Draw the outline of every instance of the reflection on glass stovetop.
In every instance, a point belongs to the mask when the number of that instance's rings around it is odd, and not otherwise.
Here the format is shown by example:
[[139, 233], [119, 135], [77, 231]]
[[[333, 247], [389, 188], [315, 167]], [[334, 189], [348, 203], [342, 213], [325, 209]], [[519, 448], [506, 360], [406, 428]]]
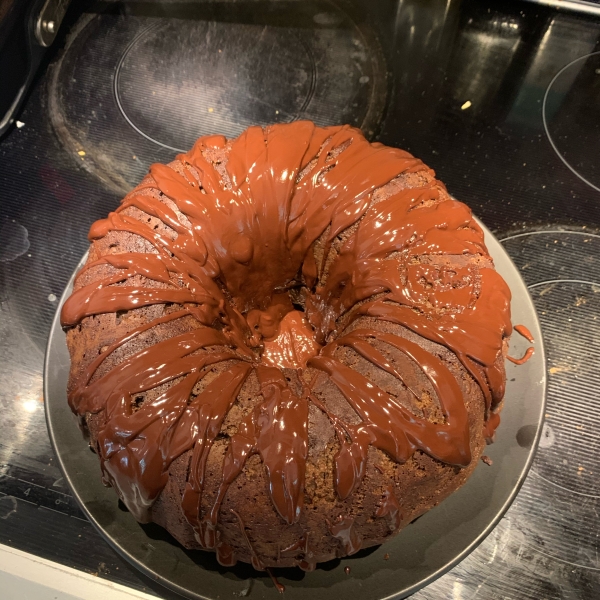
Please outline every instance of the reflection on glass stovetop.
[[43, 417], [42, 364], [46, 338], [58, 297], [85, 249], [88, 224], [110, 211], [153, 161], [167, 161], [200, 134], [219, 131], [233, 136], [248, 124], [311, 118], [322, 125], [342, 120], [360, 126], [370, 138], [408, 149], [432, 166], [454, 195], [467, 203], [500, 239], [522, 273], [539, 313], [548, 354], [549, 394], [545, 428], [534, 466], [515, 502], [497, 528], [470, 557], [415, 598], [595, 598], [600, 587], [598, 512], [600, 505], [600, 435], [595, 424], [600, 401], [594, 390], [600, 352], [600, 164], [597, 159], [600, 142], [600, 22], [592, 16], [560, 11], [527, 2], [431, 0], [405, 0], [401, 2], [88, 2], [73, 8], [19, 119], [25, 124], [0, 142], [0, 479], [0, 542], [139, 588], [151, 586], [114, 554], [83, 518], [54, 464]]

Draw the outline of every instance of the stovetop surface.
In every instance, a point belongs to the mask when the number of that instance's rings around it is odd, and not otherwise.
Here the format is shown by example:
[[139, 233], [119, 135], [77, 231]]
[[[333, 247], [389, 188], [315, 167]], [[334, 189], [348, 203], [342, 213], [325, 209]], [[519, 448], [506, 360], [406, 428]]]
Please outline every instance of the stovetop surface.
[[[597, 426], [600, 334], [600, 20], [524, 2], [406, 0], [396, 4], [380, 2], [89, 2], [73, 7], [19, 118], [23, 124], [0, 142], [0, 542], [101, 576], [167, 597], [166, 593], [128, 567], [97, 534], [78, 510], [55, 464], [44, 421], [42, 386], [43, 353], [57, 299], [86, 248], [88, 225], [116, 207], [123, 194], [140, 179], [153, 161], [166, 162], [201, 134], [219, 132], [234, 136], [249, 124], [310, 118], [321, 124], [348, 122], [361, 127], [370, 138], [409, 150], [434, 168], [454, 196], [465, 201], [502, 242], [526, 280], [540, 317], [548, 356], [549, 383], [546, 422], [534, 466], [510, 511], [483, 544], [459, 566], [414, 596], [421, 598], [598, 598], [599, 587], [600, 431]], [[532, 443], [524, 431], [520, 444]]]

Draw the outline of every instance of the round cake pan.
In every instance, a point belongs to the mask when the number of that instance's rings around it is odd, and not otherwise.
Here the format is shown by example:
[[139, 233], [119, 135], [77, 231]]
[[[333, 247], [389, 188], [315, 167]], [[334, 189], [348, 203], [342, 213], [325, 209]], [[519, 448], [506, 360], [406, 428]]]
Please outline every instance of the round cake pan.
[[[438, 506], [408, 526], [394, 539], [380, 547], [363, 551], [352, 557], [324, 564], [310, 574], [296, 569], [274, 569], [278, 581], [285, 586], [285, 597], [289, 599], [329, 600], [333, 598], [352, 597], [359, 600], [399, 599], [410, 595], [442, 575], [463, 559], [489, 534], [513, 501], [531, 465], [540, 434], [544, 412], [546, 384], [545, 358], [539, 322], [529, 293], [517, 269], [500, 243], [484, 227], [486, 243], [497, 269], [512, 290], [512, 323], [526, 325], [535, 339], [533, 357], [521, 367], [507, 361], [507, 387], [501, 423], [494, 443], [485, 449], [492, 465], [481, 463], [465, 485]], [[98, 458], [90, 450], [67, 403], [66, 390], [70, 365], [65, 335], [59, 323], [60, 308], [72, 289], [75, 272], [62, 296], [50, 333], [45, 361], [44, 380], [45, 407], [49, 432], [60, 466], [75, 498], [90, 521], [118, 553], [152, 579], [186, 598], [211, 600], [249, 596], [254, 600], [279, 598], [279, 593], [269, 576], [245, 565], [228, 568], [220, 567], [212, 553], [184, 550], [161, 527], [141, 525], [120, 505], [114, 491], [102, 485]], [[515, 332], [511, 341], [511, 355], [521, 356], [529, 344]]]

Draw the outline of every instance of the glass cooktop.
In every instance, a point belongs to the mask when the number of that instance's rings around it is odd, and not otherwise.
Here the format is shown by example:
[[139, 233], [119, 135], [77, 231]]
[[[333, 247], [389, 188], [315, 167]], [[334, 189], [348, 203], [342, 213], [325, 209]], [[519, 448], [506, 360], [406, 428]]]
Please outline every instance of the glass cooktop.
[[[322, 125], [346, 121], [361, 128], [371, 139], [409, 150], [435, 169], [453, 195], [467, 203], [500, 240], [522, 273], [538, 311], [547, 348], [549, 381], [546, 421], [535, 463], [513, 506], [489, 537], [463, 563], [414, 596], [420, 600], [446, 598], [593, 599], [600, 588], [598, 513], [600, 509], [600, 431], [597, 426], [600, 330], [600, 20], [590, 14], [562, 11], [529, 2], [455, 0], [380, 2], [315, 1], [261, 2], [81, 2], [71, 8], [14, 128], [0, 145], [0, 542], [165, 597], [166, 592], [131, 569], [103, 541], [79, 511], [55, 464], [44, 422], [42, 368], [46, 340], [59, 295], [87, 247], [86, 232], [93, 221], [104, 216], [145, 173], [152, 162], [166, 162], [202, 134], [220, 132], [233, 137], [249, 125], [309, 118]], [[533, 441], [525, 430], [518, 441], [525, 445]]]

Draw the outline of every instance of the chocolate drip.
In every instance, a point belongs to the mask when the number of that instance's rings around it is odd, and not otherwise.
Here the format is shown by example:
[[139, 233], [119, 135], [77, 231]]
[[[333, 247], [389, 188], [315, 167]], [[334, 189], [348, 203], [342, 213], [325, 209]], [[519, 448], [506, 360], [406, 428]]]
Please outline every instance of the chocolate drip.
[[223, 566], [228, 567], [232, 567], [237, 563], [237, 559], [233, 550], [230, 545], [224, 542], [220, 541], [216, 545], [215, 549], [217, 561]]
[[279, 553], [280, 557], [295, 557], [304, 551], [305, 546], [307, 542], [307, 538], [303, 536], [297, 541], [293, 543], [284, 549], [280, 549]]
[[282, 594], [285, 592], [285, 586], [279, 582], [277, 578], [274, 574], [271, 568], [266, 568], [265, 570], [269, 575], [274, 585], [279, 593]]
[[390, 530], [395, 533], [400, 527], [403, 516], [401, 510], [399, 503], [392, 486], [386, 486], [384, 490], [382, 501], [376, 512], [376, 517], [389, 517]]
[[252, 544], [247, 534], [245, 526], [243, 521], [241, 517], [237, 511], [231, 509], [232, 514], [237, 518], [239, 525], [240, 531], [245, 540], [251, 555], [251, 563], [253, 567], [257, 570], [262, 571], [266, 570], [265, 567], [260, 558], [256, 553]]
[[521, 365], [528, 361], [533, 355], [534, 353], [534, 349], [533, 347], [529, 347], [521, 358], [516, 358], [509, 356], [505, 357], [510, 361], [514, 363], [514, 364]]
[[[156, 305], [177, 304], [173, 313], [167, 312], [115, 341], [71, 380], [69, 406], [80, 415], [104, 411], [106, 423], [97, 436], [104, 475], [139, 521], [151, 518], [152, 504], [167, 482], [169, 465], [179, 456], [191, 449], [189, 474], [182, 499], [183, 511], [202, 547], [215, 549], [220, 564], [235, 565], [235, 551], [220, 538], [219, 515], [228, 489], [252, 454], [260, 454], [273, 504], [284, 523], [296, 524], [302, 512], [308, 444], [308, 402], [313, 402], [330, 418], [341, 446], [335, 458], [335, 490], [342, 501], [352, 495], [364, 479], [369, 446], [377, 447], [399, 462], [406, 462], [417, 449], [445, 463], [465, 467], [471, 460], [467, 412], [459, 385], [442, 360], [402, 337], [361, 326], [343, 336], [347, 325], [364, 316], [399, 324], [452, 350], [481, 388], [486, 400], [486, 436], [491, 437], [499, 421], [498, 408], [504, 393], [503, 340], [511, 334], [509, 289], [490, 265], [481, 230], [466, 206], [451, 199], [429, 168], [406, 152], [367, 142], [360, 132], [347, 126], [318, 128], [308, 121], [265, 128], [252, 127], [232, 142], [221, 136], [205, 136], [170, 166], [152, 164], [149, 175], [109, 216], [90, 227], [89, 240], [96, 243], [115, 231], [140, 237], [153, 251], [110, 254], [88, 261], [61, 313], [63, 327], [77, 327], [86, 317]], [[420, 397], [372, 341], [395, 348], [416, 364], [431, 382], [443, 414], [443, 422], [433, 423], [413, 414], [390, 395], [336, 358], [336, 349], [345, 345], [391, 376], [415, 398]], [[252, 371], [257, 376], [263, 398], [239, 424], [226, 449], [218, 490], [209, 511], [200, 514], [207, 458], [229, 411]], [[282, 372], [295, 368], [302, 382], [303, 369], [313, 369], [328, 376], [361, 418], [359, 424], [346, 424], [325, 406], [305, 383], [301, 395], [294, 394]], [[110, 355], [148, 330], [185, 317], [194, 320], [195, 328], [133, 353], [95, 379], [95, 373]], [[328, 527], [346, 555], [358, 551], [362, 543], [351, 516], [341, 516]], [[393, 532], [401, 525], [402, 515], [392, 487], [388, 487], [376, 516], [389, 518]], [[307, 534], [290, 551], [303, 569], [315, 568]], [[417, 188], [392, 187], [387, 196], [377, 197], [377, 191], [400, 175], [419, 174]], [[167, 390], [134, 411], [132, 397], [166, 384]], [[256, 568], [265, 568], [253, 550], [240, 515], [235, 512]], [[302, 287], [303, 311], [293, 304], [290, 289]], [[101, 269], [102, 278], [84, 286], [78, 282], [93, 279], [94, 269]], [[194, 390], [210, 372], [210, 381], [198, 395]], [[223, 165], [209, 158], [219, 152], [228, 158]], [[165, 225], [153, 227], [152, 218]]]
[[[517, 365], [521, 365], [528, 361], [532, 357], [534, 353], [534, 348], [530, 346], [522, 357], [518, 359], [509, 356], [505, 357], [510, 361]], [[523, 325], [517, 325], [513, 327], [520, 335], [526, 339], [531, 343], [533, 343], [534, 339], [532, 335], [528, 329]]]
[[500, 416], [499, 412], [495, 412], [490, 414], [484, 425], [484, 436], [487, 444], [493, 443], [495, 436], [495, 432], [500, 422]]
[[[356, 489], [364, 475], [368, 446], [372, 445], [382, 450], [399, 463], [406, 462], [417, 448], [444, 462], [460, 466], [469, 465], [471, 458], [467, 414], [459, 386], [449, 370], [440, 359], [425, 351], [417, 344], [396, 336], [372, 330], [358, 329], [327, 346], [319, 356], [310, 359], [309, 365], [326, 372], [364, 422], [359, 426], [344, 426], [352, 442], [342, 441], [341, 448], [336, 458], [336, 489], [342, 499]], [[396, 402], [394, 398], [366, 379], [363, 375], [344, 365], [331, 356], [338, 345], [348, 345], [359, 349], [362, 355], [375, 364], [384, 364], [383, 356], [372, 346], [366, 342], [365, 338], [374, 338], [390, 344], [410, 357], [423, 371], [430, 381], [439, 399], [446, 422], [442, 424], [435, 424], [418, 417]], [[347, 468], [350, 463], [354, 468]]]
[[342, 550], [341, 556], [349, 556], [356, 553], [361, 549], [362, 537], [356, 530], [354, 517], [339, 515], [337, 519], [332, 523], [328, 521], [328, 527], [331, 535], [339, 540]]
[[239, 424], [237, 432], [232, 438], [224, 460], [222, 480], [210, 517], [211, 524], [215, 527], [219, 508], [229, 486], [242, 470], [246, 461], [252, 454], [259, 453], [263, 462], [273, 504], [281, 517], [289, 524], [297, 522], [302, 507], [304, 480], [308, 450], [308, 402], [306, 397], [295, 396], [290, 390], [280, 369], [259, 365], [256, 369], [264, 400]]
[[316, 567], [316, 563], [314, 559], [314, 554], [309, 546], [309, 538], [310, 532], [308, 532], [297, 541], [279, 552], [279, 557], [290, 557], [295, 558], [296, 565], [306, 572], [312, 572]]
[[279, 593], [282, 594], [285, 592], [285, 586], [278, 581], [271, 569], [265, 566], [256, 552], [247, 534], [243, 520], [237, 511], [231, 509], [231, 512], [234, 514], [238, 521], [241, 532], [251, 553], [251, 565], [257, 570], [262, 571], [266, 571], [270, 577]]
[[208, 385], [204, 391], [191, 402], [186, 415], [188, 419], [178, 428], [178, 432], [189, 445], [194, 444], [188, 479], [182, 500], [182, 505], [185, 516], [194, 528], [197, 538], [206, 547], [215, 548], [216, 539], [212, 538], [208, 543], [202, 535], [199, 522], [201, 497], [204, 480], [206, 463], [210, 449], [221, 427], [222, 422], [238, 394], [251, 368], [250, 364], [242, 363], [236, 365], [229, 371], [222, 374]]
[[533, 343], [534, 339], [531, 333], [526, 326], [522, 325], [514, 325], [514, 330], [526, 339], [531, 343]]

